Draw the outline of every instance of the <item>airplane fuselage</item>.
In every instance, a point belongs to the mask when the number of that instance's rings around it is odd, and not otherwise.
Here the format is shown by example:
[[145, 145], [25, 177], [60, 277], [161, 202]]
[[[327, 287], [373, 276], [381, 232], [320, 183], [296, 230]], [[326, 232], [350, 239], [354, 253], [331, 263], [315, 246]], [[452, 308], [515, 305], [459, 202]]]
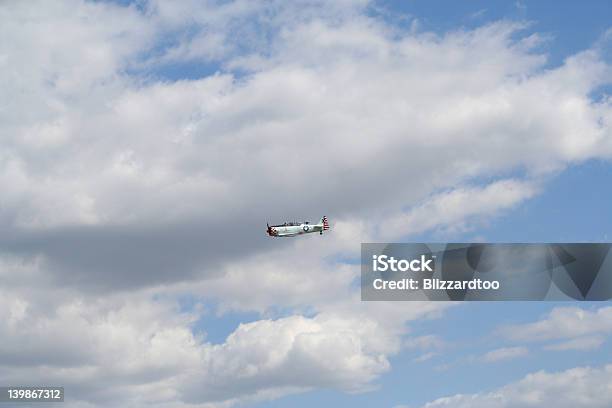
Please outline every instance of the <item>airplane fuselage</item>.
[[290, 237], [310, 233], [318, 232], [321, 234], [330, 228], [326, 217], [323, 217], [318, 224], [310, 224], [309, 222], [295, 223], [287, 223], [270, 226], [268, 228], [268, 235], [275, 237]]

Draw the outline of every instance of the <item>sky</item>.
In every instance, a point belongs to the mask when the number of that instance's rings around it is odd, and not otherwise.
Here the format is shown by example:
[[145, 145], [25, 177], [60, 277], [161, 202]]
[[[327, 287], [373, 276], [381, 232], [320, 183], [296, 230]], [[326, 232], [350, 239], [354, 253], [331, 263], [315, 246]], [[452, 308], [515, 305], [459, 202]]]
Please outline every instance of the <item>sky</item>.
[[[606, 2], [498, 1], [201, 1], [4, 1], [0, 8], [0, 177], [0, 385], [64, 385], [67, 407], [299, 407], [322, 406], [439, 408], [444, 407], [608, 407], [612, 405], [612, 307], [609, 302], [361, 302], [359, 296], [359, 254], [361, 242], [609, 242], [611, 234], [612, 170], [612, 10]], [[327, 214], [332, 231], [290, 239], [272, 239], [265, 234], [265, 224], [302, 219], [314, 221]]]

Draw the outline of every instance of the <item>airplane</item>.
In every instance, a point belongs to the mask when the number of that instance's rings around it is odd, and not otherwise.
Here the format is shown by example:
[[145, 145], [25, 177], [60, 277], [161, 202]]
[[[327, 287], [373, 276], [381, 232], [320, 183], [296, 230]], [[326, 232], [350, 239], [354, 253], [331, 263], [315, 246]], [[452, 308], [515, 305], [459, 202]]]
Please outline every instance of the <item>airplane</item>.
[[291, 237], [308, 233], [319, 232], [321, 236], [325, 230], [329, 230], [329, 225], [327, 217], [325, 216], [321, 218], [318, 224], [311, 224], [307, 221], [301, 223], [295, 222], [291, 222], [278, 225], [271, 225], [267, 224], [267, 232], [270, 237]]

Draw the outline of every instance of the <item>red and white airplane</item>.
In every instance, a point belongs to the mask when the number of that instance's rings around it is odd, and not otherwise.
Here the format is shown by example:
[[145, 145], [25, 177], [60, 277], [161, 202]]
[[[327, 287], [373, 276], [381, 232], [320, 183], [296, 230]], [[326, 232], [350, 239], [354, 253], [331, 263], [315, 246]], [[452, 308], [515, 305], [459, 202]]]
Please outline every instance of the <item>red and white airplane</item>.
[[329, 230], [329, 225], [327, 217], [325, 216], [321, 218], [318, 224], [311, 224], [306, 221], [301, 223], [295, 222], [291, 222], [278, 225], [267, 225], [267, 232], [269, 236], [276, 237], [290, 237], [308, 233], [318, 232], [322, 235], [324, 231]]

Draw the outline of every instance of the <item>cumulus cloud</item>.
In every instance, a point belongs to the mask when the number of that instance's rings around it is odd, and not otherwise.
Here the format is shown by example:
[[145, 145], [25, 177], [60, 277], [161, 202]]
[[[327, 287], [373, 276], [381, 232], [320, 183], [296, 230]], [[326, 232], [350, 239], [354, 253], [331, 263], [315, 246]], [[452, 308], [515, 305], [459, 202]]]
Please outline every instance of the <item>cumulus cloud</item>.
[[105, 400], [128, 400], [138, 394], [138, 386], [149, 388], [154, 400], [169, 389], [156, 390], [155, 384], [168, 380], [178, 372], [198, 367], [203, 351], [190, 328], [196, 317], [194, 313], [182, 313], [176, 305], [161, 301], [155, 302], [144, 296], [92, 298], [75, 298], [68, 300], [53, 299], [42, 308], [38, 299], [3, 290], [1, 300], [2, 323], [0, 329], [3, 340], [0, 350], [0, 356], [4, 369], [0, 371], [0, 381], [7, 384], [64, 384], [71, 395], [69, 399], [74, 402], [80, 400], [100, 403]]
[[451, 407], [456, 408], [477, 408], [481, 407], [494, 408], [521, 408], [551, 406], [563, 408], [577, 407], [600, 408], [608, 407], [612, 402], [612, 391], [609, 386], [612, 381], [612, 366], [608, 365], [600, 368], [584, 367], [575, 368], [564, 371], [551, 373], [541, 371], [528, 375], [519, 381], [486, 393], [470, 394], [460, 394], [435, 400], [424, 405], [423, 408]]
[[[375, 319], [366, 319], [329, 313], [321, 313], [311, 318], [291, 316], [275, 320], [260, 320], [240, 325], [220, 344], [208, 343], [203, 335], [194, 335], [192, 328], [197, 318], [196, 312], [181, 312], [173, 302], [149, 300], [147, 296], [104, 298], [93, 300], [78, 299], [60, 303], [54, 309], [41, 311], [34, 300], [4, 292], [0, 301], [2, 343], [0, 353], [5, 370], [0, 371], [0, 379], [4, 383], [40, 382], [64, 384], [70, 391], [72, 401], [115, 401], [147, 403], [181, 402], [204, 403], [232, 403], [265, 395], [275, 395], [321, 387], [331, 387], [351, 392], [367, 389], [376, 377], [390, 368], [388, 356], [399, 351], [401, 341]], [[139, 401], [138, 390], [148, 389], [146, 400]]]
[[361, 321], [335, 317], [322, 314], [312, 319], [294, 316], [274, 321], [265, 320], [241, 325], [230, 335], [224, 344], [212, 346], [207, 352], [204, 371], [189, 378], [188, 383], [180, 386], [186, 401], [222, 401], [272, 389], [310, 389], [320, 387], [331, 387], [347, 391], [360, 391], [380, 374], [388, 370], [390, 366], [386, 356], [399, 348], [397, 342], [389, 342], [382, 329], [375, 321]]

